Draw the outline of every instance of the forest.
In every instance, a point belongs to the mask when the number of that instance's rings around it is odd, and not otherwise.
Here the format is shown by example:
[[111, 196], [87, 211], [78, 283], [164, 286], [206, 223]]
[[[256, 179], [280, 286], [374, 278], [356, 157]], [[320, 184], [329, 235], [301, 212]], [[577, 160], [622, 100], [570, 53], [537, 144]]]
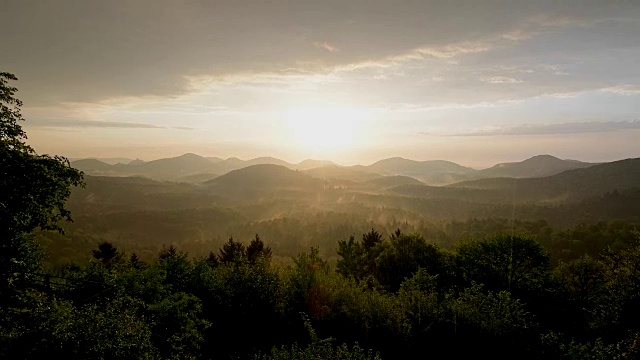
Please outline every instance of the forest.
[[8, 359], [38, 359], [46, 357], [77, 359], [383, 359], [408, 358], [631, 359], [640, 357], [640, 233], [638, 229], [638, 158], [579, 167], [542, 177], [478, 178], [478, 173], [446, 186], [429, 185], [427, 176], [415, 181], [396, 175], [367, 175], [328, 168], [310, 173], [272, 164], [255, 164], [195, 183], [122, 174], [111, 177], [84, 174], [63, 157], [37, 154], [26, 142], [20, 103], [10, 82], [17, 80], [11, 73], [0, 73], [0, 169], [0, 357]]

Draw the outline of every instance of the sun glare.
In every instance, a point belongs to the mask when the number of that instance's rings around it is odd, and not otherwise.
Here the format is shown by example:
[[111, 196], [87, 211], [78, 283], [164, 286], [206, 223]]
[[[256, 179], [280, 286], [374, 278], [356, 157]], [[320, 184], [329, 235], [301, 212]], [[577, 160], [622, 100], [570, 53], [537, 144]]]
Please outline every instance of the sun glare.
[[286, 113], [286, 117], [294, 138], [297, 144], [304, 147], [316, 150], [338, 150], [347, 148], [353, 145], [356, 139], [357, 132], [357, 128], [364, 117], [364, 112], [358, 109], [344, 108], [304, 108], [291, 110]]

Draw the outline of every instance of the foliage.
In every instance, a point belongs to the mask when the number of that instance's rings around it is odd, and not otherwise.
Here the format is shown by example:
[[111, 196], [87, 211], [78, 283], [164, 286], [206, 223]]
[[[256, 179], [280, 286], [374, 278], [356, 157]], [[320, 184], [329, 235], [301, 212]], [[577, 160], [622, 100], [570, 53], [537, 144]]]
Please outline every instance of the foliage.
[[307, 320], [305, 324], [311, 336], [311, 343], [305, 348], [300, 348], [296, 343], [289, 347], [283, 346], [279, 348], [274, 347], [269, 355], [257, 356], [253, 359], [258, 360], [350, 360], [381, 360], [379, 354], [375, 354], [370, 350], [367, 352], [356, 343], [351, 349], [345, 344], [335, 347], [332, 343], [332, 339], [319, 339], [309, 321]]
[[518, 289], [524, 289], [534, 286], [537, 279], [541, 279], [542, 275], [549, 269], [549, 258], [540, 245], [532, 238], [504, 235], [498, 235], [477, 241], [463, 242], [457, 247], [457, 263], [464, 279], [468, 281], [484, 284], [490, 289], [499, 291], [504, 290], [512, 291]]
[[0, 77], [0, 178], [0, 297], [4, 303], [15, 296], [14, 290], [24, 287], [29, 281], [29, 277], [39, 266], [37, 250], [28, 234], [37, 228], [48, 230], [56, 230], [61, 228], [56, 224], [61, 220], [71, 220], [70, 213], [64, 203], [70, 195], [70, 187], [82, 185], [82, 173], [72, 168], [67, 159], [57, 156], [39, 155], [25, 143], [26, 135], [19, 123], [25, 120], [20, 113], [22, 102], [14, 96], [18, 89], [8, 84], [18, 79], [10, 73], [1, 72]]

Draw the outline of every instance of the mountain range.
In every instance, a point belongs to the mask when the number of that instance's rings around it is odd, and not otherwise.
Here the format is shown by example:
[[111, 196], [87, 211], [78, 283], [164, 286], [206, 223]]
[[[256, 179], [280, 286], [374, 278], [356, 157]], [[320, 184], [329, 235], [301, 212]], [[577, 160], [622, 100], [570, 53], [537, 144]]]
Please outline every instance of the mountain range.
[[[200, 254], [207, 254], [213, 246], [218, 247], [230, 237], [249, 239], [257, 233], [270, 241], [270, 246], [280, 251], [288, 250], [292, 256], [312, 245], [334, 250], [336, 241], [375, 228], [390, 232], [396, 229], [425, 232], [437, 240], [440, 233], [465, 222], [474, 227], [464, 230], [472, 233], [485, 231], [484, 224], [501, 223], [499, 231], [513, 231], [518, 221], [533, 221], [541, 234], [547, 226], [563, 228], [584, 223], [591, 224], [613, 222], [640, 223], [640, 158], [590, 165], [543, 156], [481, 170], [469, 170], [449, 162], [421, 162], [402, 159], [390, 159], [368, 166], [349, 166], [309, 162], [311, 169], [298, 169], [290, 164], [259, 164], [273, 159], [260, 158], [250, 163], [236, 159], [210, 159], [192, 155], [128, 165], [111, 165], [92, 159], [73, 163], [89, 166], [93, 170], [118, 176], [85, 175], [86, 187], [73, 189], [68, 204], [75, 221], [64, 226], [75, 244], [86, 244], [88, 251], [99, 241], [108, 241], [146, 250], [151, 257], [162, 244], [181, 244]], [[441, 174], [454, 174], [466, 180], [444, 186], [429, 185], [425, 179], [443, 178]], [[219, 175], [203, 173], [203, 169], [222, 173], [232, 167], [241, 167]], [[167, 176], [164, 180], [151, 179], [149, 174]], [[524, 177], [565, 170], [548, 176]], [[494, 174], [513, 177], [480, 177]], [[137, 172], [138, 176], [123, 176]]]
[[72, 165], [89, 175], [108, 176], [142, 176], [157, 180], [179, 181], [197, 183], [208, 181], [232, 171], [255, 165], [278, 165], [292, 170], [307, 171], [311, 176], [337, 180], [370, 180], [383, 176], [401, 176], [410, 177], [428, 185], [446, 185], [469, 180], [504, 177], [515, 178], [526, 178], [550, 176], [569, 170], [586, 168], [596, 164], [570, 160], [564, 160], [548, 155], [538, 155], [520, 162], [502, 163], [486, 169], [477, 170], [444, 160], [418, 161], [398, 157], [381, 160], [370, 165], [340, 166], [329, 161], [307, 160], [294, 164], [273, 157], [262, 157], [249, 160], [234, 158], [223, 159], [215, 157], [204, 157], [189, 153], [177, 157], [160, 159], [146, 162], [138, 160], [113, 164], [93, 158], [73, 161]]

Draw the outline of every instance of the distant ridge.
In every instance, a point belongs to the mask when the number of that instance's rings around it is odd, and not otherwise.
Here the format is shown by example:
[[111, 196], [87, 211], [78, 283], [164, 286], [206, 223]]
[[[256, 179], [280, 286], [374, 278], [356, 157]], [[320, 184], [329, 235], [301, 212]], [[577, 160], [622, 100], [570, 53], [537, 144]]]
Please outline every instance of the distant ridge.
[[411, 160], [399, 157], [381, 160], [367, 167], [370, 170], [385, 175], [402, 175], [412, 177], [428, 184], [441, 185], [452, 183], [466, 178], [466, 176], [476, 171], [475, 170], [449, 161], [440, 160], [420, 161]]
[[633, 158], [595, 165], [584, 168], [569, 170], [551, 176], [535, 178], [488, 178], [463, 182], [447, 186], [450, 188], [462, 188], [499, 191], [514, 191], [519, 201], [530, 201], [544, 199], [575, 199], [601, 195], [615, 190], [620, 191], [632, 189], [640, 189], [640, 158]]
[[300, 170], [306, 170], [316, 168], [331, 166], [336, 166], [335, 162], [320, 160], [307, 159], [295, 165], [296, 168]]
[[202, 184], [216, 193], [228, 196], [236, 196], [240, 197], [255, 196], [258, 194], [273, 196], [276, 191], [313, 192], [322, 190], [324, 185], [323, 181], [312, 177], [302, 172], [293, 170], [281, 165], [265, 164], [258, 164], [235, 170]]
[[113, 166], [107, 163], [102, 161], [95, 158], [90, 158], [86, 159], [77, 160], [72, 162], [73, 166], [82, 170], [86, 172], [107, 172], [111, 170]]
[[463, 181], [498, 177], [523, 178], [544, 177], [560, 173], [564, 171], [591, 167], [596, 164], [572, 160], [563, 160], [550, 155], [538, 155], [519, 162], [502, 163], [486, 169], [477, 170], [444, 160], [419, 161], [396, 157], [381, 160], [369, 165], [340, 166], [330, 161], [308, 159], [296, 164], [272, 157], [262, 157], [246, 160], [233, 157], [226, 159], [215, 157], [204, 157], [191, 153], [187, 153], [180, 156], [149, 161], [135, 160], [128, 163], [109, 164], [98, 159], [85, 159], [73, 161], [72, 165], [89, 175], [104, 176], [142, 176], [158, 180], [171, 181], [184, 181], [196, 183], [217, 177], [248, 166], [268, 164], [282, 166], [292, 170], [306, 171], [309, 175], [323, 179], [333, 179], [349, 181], [369, 180], [382, 176], [408, 176], [428, 185], [440, 186], [458, 183]]
[[520, 162], [501, 163], [487, 169], [479, 170], [476, 174], [483, 178], [492, 177], [512, 177], [517, 178], [540, 177], [555, 175], [564, 171], [589, 167], [596, 164], [571, 160], [563, 160], [550, 155], [538, 155]]
[[128, 164], [132, 162], [134, 160], [127, 158], [102, 158], [92, 157], [90, 158], [70, 158], [69, 160], [73, 162], [76, 161], [81, 160], [85, 160], [94, 159], [110, 165], [115, 165], [120, 163], [123, 164]]

